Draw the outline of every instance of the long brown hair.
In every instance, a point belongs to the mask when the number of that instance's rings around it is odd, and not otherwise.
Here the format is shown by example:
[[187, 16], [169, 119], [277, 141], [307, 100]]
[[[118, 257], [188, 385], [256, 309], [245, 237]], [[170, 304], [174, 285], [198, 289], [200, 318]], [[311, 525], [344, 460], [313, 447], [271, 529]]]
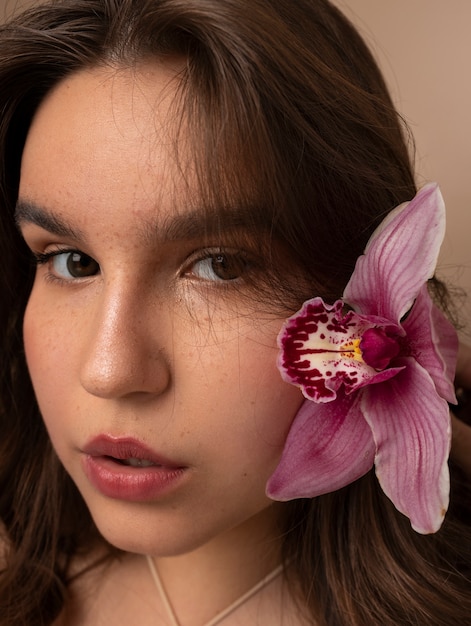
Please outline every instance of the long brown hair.
[[[303, 280], [271, 281], [270, 288], [285, 301], [299, 305], [306, 296], [339, 297], [371, 233], [387, 212], [416, 193], [403, 124], [393, 108], [382, 78], [366, 46], [348, 21], [326, 0], [60, 0], [26, 12], [0, 29], [0, 251], [2, 259], [0, 325], [3, 330], [0, 354], [0, 511], [7, 547], [6, 566], [0, 576], [0, 624], [50, 624], [59, 613], [67, 596], [67, 574], [70, 558], [99, 538], [83, 501], [53, 452], [34, 398], [22, 347], [22, 318], [35, 270], [13, 220], [18, 188], [22, 150], [31, 120], [43, 97], [66, 76], [82, 68], [103, 65], [118, 67], [177, 53], [187, 58], [178, 101], [186, 128], [192, 131], [190, 138], [200, 189], [208, 207], [221, 208], [234, 201], [251, 208], [253, 224], [263, 221], [290, 254]], [[421, 624], [465, 624], [471, 614], [469, 593], [470, 537], [462, 502], [470, 502], [455, 485], [450, 512], [442, 530], [434, 537], [418, 537], [380, 491], [372, 473], [351, 486], [325, 497], [286, 504], [285, 553], [293, 569], [292, 587], [316, 624], [323, 626]]]

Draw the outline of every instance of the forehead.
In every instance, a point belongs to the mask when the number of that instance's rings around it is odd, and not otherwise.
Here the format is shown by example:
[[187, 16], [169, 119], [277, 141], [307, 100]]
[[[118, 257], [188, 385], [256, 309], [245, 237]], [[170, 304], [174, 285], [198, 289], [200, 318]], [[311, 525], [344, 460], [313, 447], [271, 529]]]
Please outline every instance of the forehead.
[[[20, 194], [29, 196], [41, 189], [42, 201], [53, 202], [58, 191], [63, 202], [68, 193], [81, 191], [79, 201], [85, 204], [99, 187], [104, 194], [113, 192], [125, 194], [129, 202], [131, 191], [136, 197], [159, 193], [169, 194], [177, 176], [176, 159], [177, 150], [179, 166], [184, 162], [185, 133], [175, 98], [179, 84], [180, 63], [156, 63], [126, 69], [98, 68], [77, 72], [64, 80], [51, 91], [40, 106], [34, 118], [26, 141], [22, 162]], [[177, 187], [182, 188], [181, 179]]]
[[232, 200], [222, 204], [205, 201], [196, 185], [191, 157], [194, 153], [186, 149], [185, 121], [179, 103], [180, 76], [185, 64], [180, 60], [164, 63], [155, 62], [132, 68], [97, 68], [76, 72], [53, 89], [41, 104], [33, 120], [23, 154], [17, 215], [21, 220], [38, 222], [39, 213], [41, 223], [59, 221], [73, 225], [75, 232], [86, 231], [92, 222], [97, 231], [109, 228], [110, 223], [134, 228], [142, 233], [164, 231], [166, 239], [198, 237], [205, 233], [251, 228], [259, 232], [266, 229], [266, 217], [259, 207]]
[[99, 67], [79, 71], [67, 77], [52, 89], [42, 102], [34, 118], [30, 131], [30, 141], [39, 127], [42, 140], [54, 137], [54, 130], [60, 129], [65, 141], [79, 127], [87, 126], [90, 136], [93, 130], [103, 132], [107, 129], [118, 131], [123, 142], [135, 140], [136, 137], [152, 139], [167, 136], [178, 113], [174, 106], [176, 90], [180, 83], [179, 75], [183, 69], [182, 62], [154, 62], [128, 68]]

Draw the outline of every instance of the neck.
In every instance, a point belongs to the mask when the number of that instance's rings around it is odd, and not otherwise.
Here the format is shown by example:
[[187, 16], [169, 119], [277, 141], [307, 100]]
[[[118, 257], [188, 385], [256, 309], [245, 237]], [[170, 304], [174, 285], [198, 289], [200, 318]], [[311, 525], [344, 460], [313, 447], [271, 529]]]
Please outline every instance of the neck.
[[[279, 565], [266, 576], [259, 581], [224, 609], [220, 611], [202, 626], [218, 626], [223, 622], [230, 617], [254, 597], [262, 591], [282, 574], [283, 570], [283, 566]], [[167, 618], [170, 619], [170, 626], [181, 626], [180, 622], [170, 601], [161, 580], [152, 558], [148, 554], [146, 557], [149, 567], [152, 576]]]
[[203, 546], [191, 552], [176, 556], [155, 558], [154, 561], [166, 593], [181, 625], [205, 624], [243, 595], [277, 567], [280, 563], [280, 540], [275, 517], [271, 508], [262, 512], [243, 525], [222, 534]]

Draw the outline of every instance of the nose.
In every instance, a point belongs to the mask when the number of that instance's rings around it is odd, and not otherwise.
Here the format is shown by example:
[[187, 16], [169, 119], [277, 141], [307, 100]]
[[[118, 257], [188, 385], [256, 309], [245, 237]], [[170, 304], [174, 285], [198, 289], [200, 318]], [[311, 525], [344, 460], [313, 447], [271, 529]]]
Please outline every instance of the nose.
[[147, 303], [140, 294], [123, 286], [115, 285], [103, 289], [90, 306], [92, 314], [83, 322], [86, 326], [84, 333], [87, 338], [84, 344], [80, 375], [82, 387], [90, 394], [102, 398], [115, 399], [135, 395], [146, 397], [153, 394], [162, 394], [169, 388], [171, 377], [169, 360], [162, 338], [171, 336], [169, 326], [169, 315], [161, 304]]

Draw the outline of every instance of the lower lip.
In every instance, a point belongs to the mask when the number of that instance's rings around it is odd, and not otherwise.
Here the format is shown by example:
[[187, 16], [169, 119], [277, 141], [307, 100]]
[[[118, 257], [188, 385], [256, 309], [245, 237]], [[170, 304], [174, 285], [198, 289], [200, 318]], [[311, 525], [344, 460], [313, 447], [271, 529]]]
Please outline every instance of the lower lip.
[[88, 455], [83, 458], [83, 465], [86, 476], [92, 485], [103, 495], [115, 499], [134, 502], [143, 502], [153, 500], [168, 494], [177, 488], [186, 474], [186, 468], [173, 468], [162, 466], [136, 467], [123, 465], [106, 456], [92, 456]]

